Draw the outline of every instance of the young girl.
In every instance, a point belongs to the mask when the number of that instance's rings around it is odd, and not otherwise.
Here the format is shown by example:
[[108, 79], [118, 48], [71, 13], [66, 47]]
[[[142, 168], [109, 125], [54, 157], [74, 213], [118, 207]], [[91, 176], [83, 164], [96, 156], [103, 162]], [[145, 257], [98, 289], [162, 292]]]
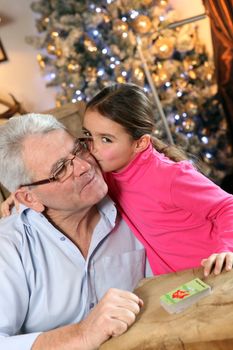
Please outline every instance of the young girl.
[[219, 273], [224, 263], [227, 270], [232, 269], [233, 254], [228, 252], [233, 251], [233, 196], [225, 192], [195, 169], [187, 159], [174, 147], [167, 146], [153, 136], [154, 131], [153, 112], [150, 101], [139, 87], [129, 84], [118, 84], [113, 86], [105, 88], [99, 93], [87, 104], [83, 122], [83, 128], [85, 135], [92, 138], [91, 152], [100, 164], [109, 187], [109, 194], [117, 204], [124, 218], [140, 241], [144, 244], [153, 272], [159, 274], [200, 266], [201, 262], [205, 267], [205, 275], [209, 274], [211, 268], [215, 263], [215, 273]]
[[[83, 122], [84, 134], [91, 138], [90, 150], [102, 168], [109, 187], [109, 194], [117, 204], [124, 218], [140, 241], [144, 244], [154, 274], [162, 274], [195, 267], [203, 265], [205, 275], [209, 274], [215, 264], [215, 274], [220, 273], [224, 263], [226, 270], [231, 270], [233, 261], [233, 206], [233, 197], [198, 172], [178, 149], [166, 145], [153, 136], [154, 132], [153, 111], [149, 100], [139, 87], [129, 84], [116, 84], [101, 91], [87, 104]], [[9, 212], [10, 198], [5, 204], [5, 215]]]

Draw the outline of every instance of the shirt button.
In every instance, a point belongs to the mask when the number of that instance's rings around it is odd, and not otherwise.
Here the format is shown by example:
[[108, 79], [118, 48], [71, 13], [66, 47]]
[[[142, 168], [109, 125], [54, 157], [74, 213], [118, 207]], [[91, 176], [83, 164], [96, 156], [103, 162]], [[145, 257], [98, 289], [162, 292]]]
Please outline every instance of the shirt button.
[[60, 238], [61, 241], [65, 241], [66, 238], [64, 236]]
[[95, 304], [92, 302], [91, 304], [90, 302], [89, 308], [92, 309], [93, 308]]

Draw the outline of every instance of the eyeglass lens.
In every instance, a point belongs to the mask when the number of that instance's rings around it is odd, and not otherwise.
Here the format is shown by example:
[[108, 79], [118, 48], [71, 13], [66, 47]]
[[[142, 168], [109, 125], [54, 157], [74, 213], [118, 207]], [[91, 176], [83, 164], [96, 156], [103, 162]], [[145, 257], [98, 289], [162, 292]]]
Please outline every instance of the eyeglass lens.
[[79, 157], [81, 158], [87, 154], [85, 153], [89, 152], [89, 150], [88, 139], [77, 139], [76, 143], [72, 152], [72, 153], [74, 157], [66, 160], [62, 163], [59, 166], [54, 172], [52, 176], [52, 178], [53, 178], [59, 181], [63, 181], [70, 176], [73, 171], [73, 161], [75, 157]]

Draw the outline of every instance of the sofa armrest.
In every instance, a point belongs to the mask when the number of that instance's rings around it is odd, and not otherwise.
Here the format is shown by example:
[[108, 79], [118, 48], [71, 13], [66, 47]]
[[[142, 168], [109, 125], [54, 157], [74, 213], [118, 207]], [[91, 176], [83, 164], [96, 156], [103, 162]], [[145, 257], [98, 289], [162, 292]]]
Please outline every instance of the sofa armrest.
[[50, 114], [57, 118], [59, 121], [63, 123], [74, 136], [80, 136], [81, 134], [81, 130], [82, 118], [85, 108], [85, 103], [81, 101], [82, 102], [73, 103], [69, 103], [59, 107], [43, 112], [45, 114]]

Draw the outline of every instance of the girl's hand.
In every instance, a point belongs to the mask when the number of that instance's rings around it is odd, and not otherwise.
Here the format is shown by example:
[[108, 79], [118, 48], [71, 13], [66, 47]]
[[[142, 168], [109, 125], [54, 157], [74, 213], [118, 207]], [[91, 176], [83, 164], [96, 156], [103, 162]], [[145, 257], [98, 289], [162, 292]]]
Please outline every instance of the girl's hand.
[[201, 264], [204, 268], [204, 276], [206, 277], [210, 274], [212, 270], [215, 275], [219, 275], [223, 269], [224, 267], [225, 271], [229, 271], [232, 269], [233, 263], [233, 253], [231, 252], [221, 252], [223, 253], [214, 254], [210, 255], [207, 259], [202, 259]]
[[19, 208], [19, 203], [16, 198], [15, 198], [13, 193], [3, 202], [2, 203], [0, 207], [1, 216], [4, 217], [10, 216], [12, 208], [15, 206], [15, 207], [18, 212]]

